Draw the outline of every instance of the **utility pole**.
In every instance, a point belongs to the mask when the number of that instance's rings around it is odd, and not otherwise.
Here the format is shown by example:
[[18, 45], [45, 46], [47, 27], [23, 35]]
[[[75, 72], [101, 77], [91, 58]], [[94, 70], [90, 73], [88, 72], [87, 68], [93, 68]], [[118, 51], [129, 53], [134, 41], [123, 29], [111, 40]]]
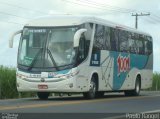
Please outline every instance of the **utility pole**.
[[149, 16], [151, 14], [149, 13], [146, 14], [142, 13], [138, 14], [138, 13], [133, 14], [132, 12], [132, 16], [135, 16], [135, 28], [138, 29], [138, 17], [141, 16]]

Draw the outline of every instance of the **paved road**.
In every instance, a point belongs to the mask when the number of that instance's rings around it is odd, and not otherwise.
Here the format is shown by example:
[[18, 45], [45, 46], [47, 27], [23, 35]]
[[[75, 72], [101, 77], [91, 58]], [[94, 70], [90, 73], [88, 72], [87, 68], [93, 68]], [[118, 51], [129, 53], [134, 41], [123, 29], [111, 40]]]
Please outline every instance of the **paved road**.
[[62, 116], [62, 113], [65, 113], [64, 119], [65, 118], [67, 113], [69, 116], [71, 113], [77, 117], [76, 115], [80, 115], [86, 117], [92, 116], [93, 119], [96, 118], [103, 118], [115, 116], [119, 116], [125, 113], [131, 113], [152, 112], [160, 112], [160, 92], [141, 92], [141, 96], [135, 97], [125, 97], [123, 93], [106, 94], [104, 98], [91, 100], [84, 100], [82, 96], [62, 97], [63, 98], [55, 97], [50, 97], [49, 100], [45, 101], [40, 100], [36, 98], [15, 99], [11, 100], [0, 100], [0, 112], [3, 113], [28, 113], [32, 113], [33, 116], [38, 113], [43, 113], [43, 116], [47, 116], [47, 117], [55, 115], [57, 113], [59, 113], [58, 116]]

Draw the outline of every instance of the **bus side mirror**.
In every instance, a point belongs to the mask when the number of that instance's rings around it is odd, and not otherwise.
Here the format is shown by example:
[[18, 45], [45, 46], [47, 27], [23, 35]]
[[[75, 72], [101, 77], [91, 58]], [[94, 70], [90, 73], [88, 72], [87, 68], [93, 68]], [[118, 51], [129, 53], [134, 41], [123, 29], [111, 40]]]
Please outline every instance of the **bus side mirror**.
[[74, 38], [74, 47], [78, 47], [79, 45], [80, 38], [82, 34], [83, 33], [87, 31], [87, 29], [80, 29], [75, 33]]
[[13, 48], [13, 45], [14, 37], [19, 34], [22, 33], [22, 30], [20, 30], [16, 32], [12, 34], [12, 35], [9, 40], [9, 48]]

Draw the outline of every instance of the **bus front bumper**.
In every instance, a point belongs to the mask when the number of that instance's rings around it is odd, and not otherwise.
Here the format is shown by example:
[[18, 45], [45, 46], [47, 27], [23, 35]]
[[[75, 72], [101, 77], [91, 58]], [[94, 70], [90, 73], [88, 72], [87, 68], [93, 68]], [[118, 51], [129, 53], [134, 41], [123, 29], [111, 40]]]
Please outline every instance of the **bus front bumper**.
[[48, 79], [44, 80], [38, 79], [31, 80], [27, 79], [23, 79], [17, 78], [17, 88], [18, 92], [82, 92], [80, 87], [77, 87], [76, 83], [76, 79], [72, 77], [73, 78], [67, 79], [51, 79], [53, 80]]

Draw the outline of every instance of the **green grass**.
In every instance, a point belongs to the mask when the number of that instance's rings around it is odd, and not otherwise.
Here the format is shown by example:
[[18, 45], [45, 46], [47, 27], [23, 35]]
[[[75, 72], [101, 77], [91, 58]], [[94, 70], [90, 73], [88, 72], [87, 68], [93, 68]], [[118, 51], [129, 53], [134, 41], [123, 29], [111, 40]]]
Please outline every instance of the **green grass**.
[[0, 66], [0, 99], [16, 98], [21, 97], [19, 96], [24, 97], [28, 97], [33, 96], [33, 93], [20, 93], [22, 94], [18, 93], [18, 92], [16, 88], [16, 69], [12, 67], [8, 67]]
[[[23, 97], [32, 97], [36, 95], [35, 93], [23, 93], [19, 94], [16, 88], [16, 69], [12, 67], [8, 67], [0, 66], [0, 99], [7, 99]], [[152, 88], [148, 89], [150, 90], [154, 90], [152, 91], [159, 90], [160, 92], [160, 73], [154, 73], [153, 76], [153, 83]]]

